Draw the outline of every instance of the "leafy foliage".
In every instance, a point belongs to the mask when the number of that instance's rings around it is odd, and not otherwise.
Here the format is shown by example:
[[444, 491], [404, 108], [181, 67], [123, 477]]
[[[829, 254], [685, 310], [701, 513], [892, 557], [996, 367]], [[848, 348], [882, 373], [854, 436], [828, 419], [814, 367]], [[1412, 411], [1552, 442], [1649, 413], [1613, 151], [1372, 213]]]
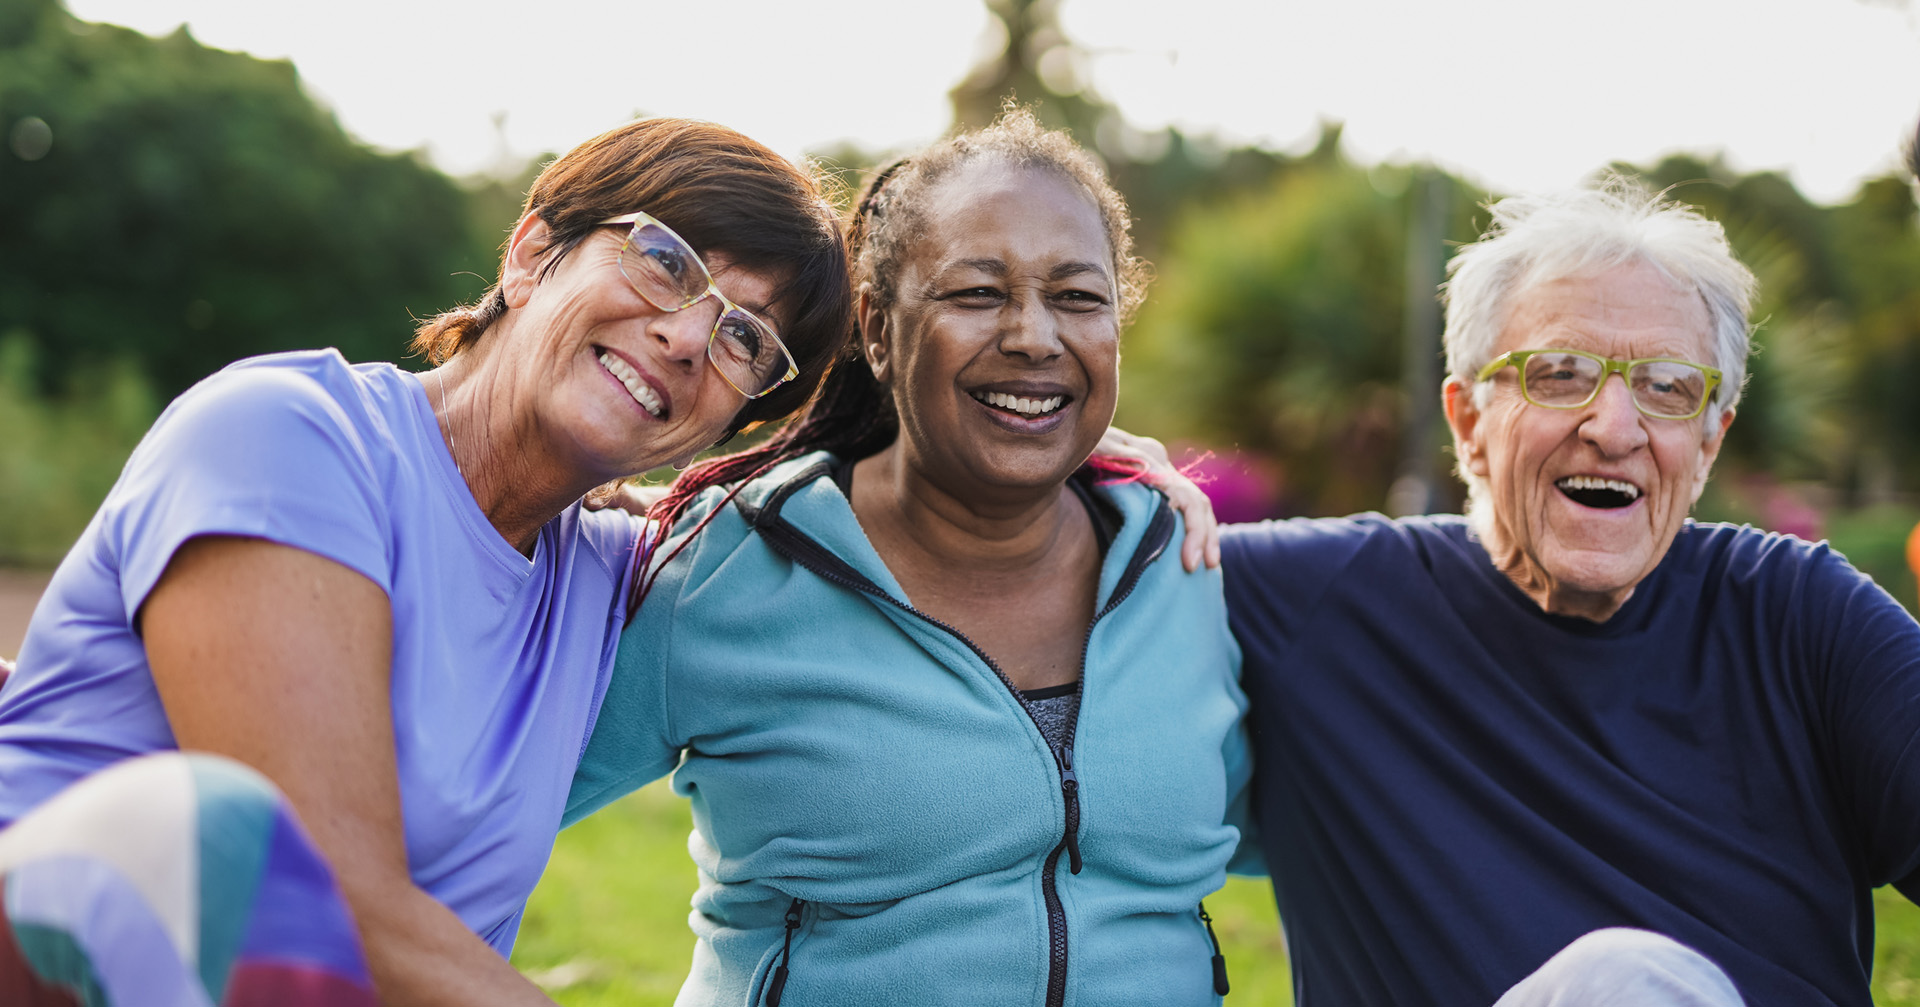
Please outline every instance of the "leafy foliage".
[[78, 22], [53, 3], [37, 0], [0, 18], [0, 128], [39, 119], [52, 136], [46, 148], [0, 155], [0, 330], [20, 330], [41, 349], [35, 386], [49, 392], [74, 368], [130, 359], [168, 396], [237, 357], [274, 350], [332, 345], [356, 359], [401, 357], [416, 315], [433, 313], [482, 287], [456, 270], [491, 273], [493, 255], [468, 222], [466, 196], [454, 182], [407, 154], [381, 154], [354, 141], [302, 90], [292, 64], [205, 48], [182, 30], [159, 40], [122, 28]]
[[[1331, 141], [1313, 154], [1284, 168], [1263, 188], [1191, 211], [1171, 230], [1155, 290], [1126, 340], [1121, 421], [1158, 435], [1233, 448], [1272, 460], [1284, 484], [1283, 508], [1293, 512], [1334, 513], [1380, 507], [1398, 461], [1400, 432], [1410, 405], [1399, 385], [1402, 356], [1409, 170], [1388, 168], [1367, 171], [1344, 161]], [[1455, 239], [1470, 236], [1472, 203], [1457, 196], [1445, 231]]]
[[106, 496], [137, 441], [158, 414], [158, 402], [145, 378], [126, 363], [68, 371], [68, 388], [50, 396], [33, 392], [36, 349], [22, 334], [0, 336], [0, 469], [0, 565], [51, 566], [64, 554]]

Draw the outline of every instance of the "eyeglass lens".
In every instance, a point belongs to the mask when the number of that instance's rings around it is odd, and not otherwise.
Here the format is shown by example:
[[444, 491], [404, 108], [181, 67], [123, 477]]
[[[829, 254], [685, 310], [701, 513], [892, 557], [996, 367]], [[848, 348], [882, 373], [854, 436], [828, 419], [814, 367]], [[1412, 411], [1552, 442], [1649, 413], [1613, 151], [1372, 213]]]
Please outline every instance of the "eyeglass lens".
[[[1695, 365], [1672, 361], [1641, 361], [1627, 372], [1627, 383], [1639, 408], [1652, 416], [1674, 418], [1691, 416], [1699, 410], [1708, 382], [1706, 373]], [[1593, 398], [1606, 371], [1600, 361], [1582, 355], [1567, 353], [1538, 353], [1526, 358], [1524, 370], [1524, 391], [1529, 398], [1543, 405], [1564, 407], [1581, 406]]]
[[[645, 223], [636, 226], [622, 251], [620, 262], [623, 273], [644, 298], [663, 311], [680, 311], [703, 299], [712, 289], [712, 278], [695, 252], [673, 234], [657, 224]], [[779, 337], [759, 319], [742, 310], [726, 304], [709, 343], [709, 358], [728, 380], [745, 394], [759, 394], [784, 379], [790, 362]]]

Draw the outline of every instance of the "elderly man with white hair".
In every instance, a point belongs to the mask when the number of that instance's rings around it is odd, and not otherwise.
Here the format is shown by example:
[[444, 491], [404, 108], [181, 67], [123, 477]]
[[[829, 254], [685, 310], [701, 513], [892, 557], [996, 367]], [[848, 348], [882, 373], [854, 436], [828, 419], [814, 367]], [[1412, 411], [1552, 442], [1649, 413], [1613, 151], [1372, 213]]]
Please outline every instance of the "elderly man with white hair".
[[1500, 201], [1487, 235], [1455, 256], [1447, 291], [1445, 408], [1472, 501], [1467, 517], [1299, 519], [1227, 528], [1222, 545], [1230, 621], [1244, 652], [1257, 755], [1256, 812], [1291, 950], [1299, 1005], [1869, 1004], [1875, 886], [1920, 892], [1920, 624], [1826, 544], [1688, 519], [1736, 412], [1748, 353], [1752, 275], [1734, 259], [1719, 225], [1618, 180], [1559, 196]]

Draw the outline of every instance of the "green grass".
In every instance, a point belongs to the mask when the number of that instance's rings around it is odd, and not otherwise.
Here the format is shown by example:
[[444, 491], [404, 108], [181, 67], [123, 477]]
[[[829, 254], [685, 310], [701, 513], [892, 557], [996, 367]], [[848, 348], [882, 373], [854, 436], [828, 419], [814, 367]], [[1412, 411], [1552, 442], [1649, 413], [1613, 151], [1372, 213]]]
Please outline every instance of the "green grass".
[[1920, 909], [1892, 888], [1883, 888], [1875, 892], [1876, 926], [1877, 936], [1872, 991], [1874, 1003], [1880, 1007], [1920, 1007]]
[[673, 794], [662, 781], [620, 801], [561, 834], [541, 882], [527, 907], [512, 962], [569, 1007], [639, 1007], [671, 1004], [687, 972], [694, 943], [687, 917], [697, 879], [686, 845], [692, 822], [687, 802]]

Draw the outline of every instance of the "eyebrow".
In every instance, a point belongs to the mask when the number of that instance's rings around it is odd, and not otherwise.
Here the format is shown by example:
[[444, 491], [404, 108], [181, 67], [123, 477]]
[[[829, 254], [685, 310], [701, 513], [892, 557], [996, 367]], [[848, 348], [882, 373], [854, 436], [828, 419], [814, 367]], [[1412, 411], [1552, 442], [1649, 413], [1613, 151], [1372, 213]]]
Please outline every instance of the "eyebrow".
[[[731, 297], [722, 291], [722, 296], [729, 296], [735, 305], [751, 313], [764, 321], [772, 323], [772, 302], [765, 303], [751, 302]], [[773, 300], [778, 301], [787, 291], [788, 284], [775, 291]], [[719, 285], [719, 278], [708, 271], [715, 290]]]
[[[1049, 280], [1058, 280], [1091, 273], [1106, 278], [1107, 270], [1102, 264], [1083, 261], [1070, 261], [1057, 264], [1046, 274]], [[979, 270], [997, 276], [1005, 276], [1011, 271], [1006, 262], [997, 258], [976, 258], [959, 260], [953, 265]]]

